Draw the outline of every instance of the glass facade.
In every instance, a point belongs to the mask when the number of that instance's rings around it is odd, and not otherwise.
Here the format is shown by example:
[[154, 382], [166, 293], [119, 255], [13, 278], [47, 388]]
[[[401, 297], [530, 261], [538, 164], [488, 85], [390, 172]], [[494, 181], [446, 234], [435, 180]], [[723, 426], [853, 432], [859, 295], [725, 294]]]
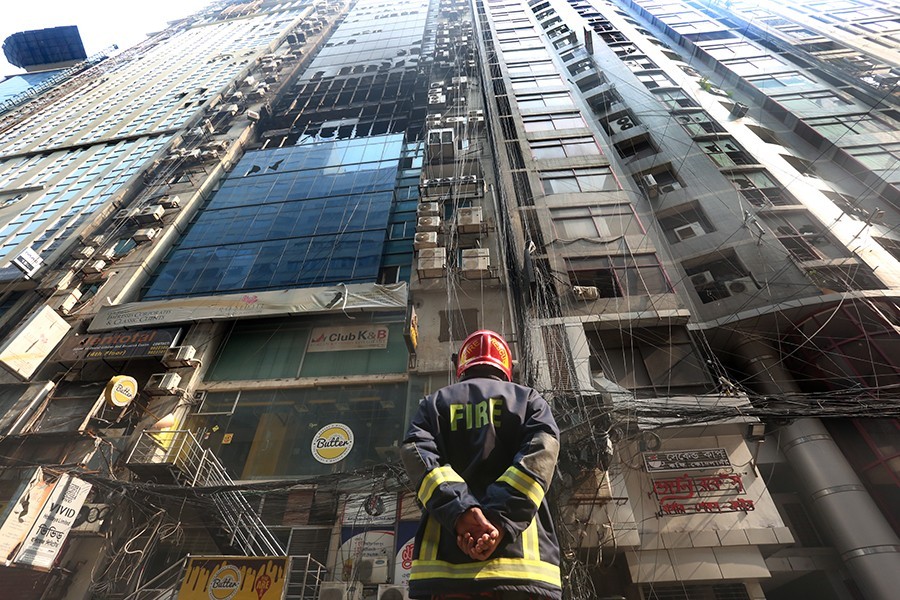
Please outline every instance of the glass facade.
[[147, 299], [358, 282], [377, 281], [403, 146], [403, 135], [388, 135], [313, 144], [247, 153], [201, 213], [162, 266], [146, 294]]
[[[204, 431], [205, 446], [215, 453], [231, 474], [242, 480], [277, 477], [294, 477], [352, 471], [381, 461], [378, 452], [388, 450], [401, 438], [406, 427], [405, 410], [406, 387], [406, 383], [306, 389], [245, 390], [208, 393], [199, 414], [193, 416], [189, 424], [192, 430]], [[311, 450], [315, 434], [322, 427], [337, 421], [353, 431], [354, 447], [346, 458], [334, 464], [324, 464], [316, 460]]]

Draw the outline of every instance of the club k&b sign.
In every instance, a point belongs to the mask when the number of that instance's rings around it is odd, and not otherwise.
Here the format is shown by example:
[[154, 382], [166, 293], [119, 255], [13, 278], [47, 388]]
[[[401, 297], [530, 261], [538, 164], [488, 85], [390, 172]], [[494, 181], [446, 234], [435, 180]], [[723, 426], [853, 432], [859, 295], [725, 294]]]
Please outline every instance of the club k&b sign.
[[306, 352], [325, 352], [355, 350], [383, 349], [387, 348], [389, 330], [387, 325], [365, 325], [354, 326], [319, 327], [312, 330]]

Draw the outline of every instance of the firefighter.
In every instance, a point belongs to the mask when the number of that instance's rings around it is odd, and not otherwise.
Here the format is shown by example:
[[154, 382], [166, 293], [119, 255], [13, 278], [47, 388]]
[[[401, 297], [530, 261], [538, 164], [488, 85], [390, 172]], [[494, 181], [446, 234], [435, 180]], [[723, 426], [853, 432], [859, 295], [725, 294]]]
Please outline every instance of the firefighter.
[[559, 451], [559, 431], [546, 401], [533, 389], [512, 383], [512, 364], [508, 345], [498, 333], [482, 329], [468, 336], [460, 348], [457, 365], [458, 383], [443, 388], [421, 400], [401, 448], [403, 461], [424, 511], [416, 537], [409, 587], [411, 598], [462, 599], [561, 598], [558, 543], [545, 496], [553, 476]]

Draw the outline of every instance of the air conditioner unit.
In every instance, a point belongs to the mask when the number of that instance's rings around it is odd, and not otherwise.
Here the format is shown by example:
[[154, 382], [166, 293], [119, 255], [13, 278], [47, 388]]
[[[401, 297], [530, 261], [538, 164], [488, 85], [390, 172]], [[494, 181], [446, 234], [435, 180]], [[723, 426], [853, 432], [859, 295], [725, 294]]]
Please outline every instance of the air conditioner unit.
[[428, 155], [432, 160], [439, 159], [449, 161], [455, 158], [456, 143], [454, 130], [450, 128], [434, 129], [427, 132], [427, 147]]
[[241, 101], [244, 97], [243, 93], [239, 91], [235, 91], [228, 99], [234, 102], [238, 102]]
[[246, 77], [243, 81], [243, 85], [248, 86], [253, 86], [256, 82], [256, 78], [251, 75]]
[[198, 362], [195, 358], [196, 351], [194, 347], [190, 345], [176, 346], [167, 349], [163, 356], [162, 361], [163, 365], [169, 368], [176, 368], [196, 365]]
[[432, 216], [434, 217], [419, 217], [417, 220], [417, 224], [416, 228], [417, 232], [433, 231], [437, 231], [440, 229], [441, 221], [440, 217]]
[[215, 132], [215, 127], [210, 119], [205, 119], [202, 123], [201, 127], [204, 132], [211, 135]]
[[417, 217], [429, 217], [438, 216], [440, 213], [439, 203], [435, 202], [420, 202], [417, 207]]
[[644, 190], [648, 197], [654, 198], [658, 195], [659, 191], [659, 186], [655, 177], [651, 174], [648, 174], [641, 177], [641, 184]]
[[250, 110], [249, 109], [246, 113], [248, 119], [252, 121], [259, 121], [260, 117], [260, 116], [259, 112]]
[[378, 587], [377, 596], [377, 600], [409, 600], [408, 591], [408, 587], [403, 585], [381, 584]]
[[364, 584], [379, 584], [388, 582], [389, 569], [389, 560], [386, 557], [382, 558], [361, 558], [356, 566], [356, 576], [359, 581]]
[[706, 233], [702, 226], [696, 222], [692, 222], [674, 229], [674, 233], [678, 240], [682, 241], [703, 235]]
[[181, 203], [179, 196], [164, 196], [156, 199], [156, 204], [162, 206], [166, 209], [176, 209], [180, 207]]
[[457, 227], [459, 232], [464, 233], [474, 233], [481, 232], [482, 221], [482, 207], [459, 208], [457, 215]]
[[461, 269], [463, 276], [472, 279], [480, 279], [490, 276], [490, 253], [488, 248], [476, 248], [474, 249], [464, 249], [461, 253]]
[[727, 282], [726, 286], [730, 294], [734, 295], [746, 293], [753, 293], [757, 291], [758, 287], [752, 278], [747, 277], [732, 280]]
[[88, 247], [82, 247], [73, 252], [73, 257], [80, 259], [85, 259], [90, 258], [96, 253], [96, 248], [87, 246]]
[[357, 600], [362, 597], [362, 586], [356, 583], [334, 582], [321, 582], [319, 589], [318, 600]]
[[143, 209], [135, 215], [136, 221], [140, 224], [147, 224], [160, 223], [165, 212], [165, 208], [161, 205], [157, 205], [149, 206]]
[[176, 395], [179, 391], [179, 385], [181, 381], [181, 376], [177, 373], [159, 373], [150, 376], [145, 387], [145, 391], [152, 396], [169, 395]]
[[109, 260], [113, 259], [116, 255], [116, 246], [111, 246], [95, 253], [95, 257], [100, 259]]
[[105, 240], [105, 236], [101, 235], [95, 235], [84, 239], [82, 243], [86, 246], [95, 247], [99, 246], [103, 244]]
[[58, 310], [64, 315], [68, 315], [74, 307], [82, 298], [82, 292], [76, 288], [54, 297], [56, 298], [55, 304]]
[[161, 230], [157, 228], [142, 228], [144, 229], [139, 229], [134, 233], [132, 237], [135, 242], [140, 243], [150, 241], [156, 237]]
[[703, 287], [715, 283], [715, 278], [710, 271], [705, 271], [690, 276], [691, 283], [696, 287]]
[[87, 274], [101, 273], [106, 266], [106, 262], [103, 260], [99, 260], [93, 261], [87, 263], [82, 267], [82, 271]]
[[118, 221], [119, 220], [123, 220], [129, 218], [131, 215], [131, 209], [121, 209], [115, 213], [113, 219]]
[[437, 232], [420, 232], [415, 234], [414, 239], [414, 246], [415, 250], [419, 250], [438, 247], [438, 236]]
[[599, 297], [599, 292], [597, 287], [593, 286], [573, 286], [573, 295], [580, 300], [589, 301], [597, 300]]
[[446, 249], [442, 247], [433, 248], [420, 250], [417, 263], [417, 271], [420, 279], [441, 277], [445, 274], [446, 268]]

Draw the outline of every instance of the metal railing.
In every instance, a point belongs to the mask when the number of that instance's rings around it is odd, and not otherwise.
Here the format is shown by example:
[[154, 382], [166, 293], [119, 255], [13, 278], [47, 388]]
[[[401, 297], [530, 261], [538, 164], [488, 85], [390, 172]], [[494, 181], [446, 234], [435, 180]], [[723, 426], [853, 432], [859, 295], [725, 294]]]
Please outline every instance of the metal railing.
[[166, 466], [177, 483], [192, 488], [220, 488], [211, 490], [198, 490], [198, 494], [206, 495], [216, 506], [219, 525], [230, 537], [230, 544], [248, 556], [283, 556], [287, 553], [277, 538], [270, 532], [254, 509], [247, 501], [242, 492], [236, 489], [233, 481], [215, 454], [203, 448], [192, 432], [187, 429], [158, 432], [143, 431], [125, 464], [137, 472], [139, 467], [150, 465]]

